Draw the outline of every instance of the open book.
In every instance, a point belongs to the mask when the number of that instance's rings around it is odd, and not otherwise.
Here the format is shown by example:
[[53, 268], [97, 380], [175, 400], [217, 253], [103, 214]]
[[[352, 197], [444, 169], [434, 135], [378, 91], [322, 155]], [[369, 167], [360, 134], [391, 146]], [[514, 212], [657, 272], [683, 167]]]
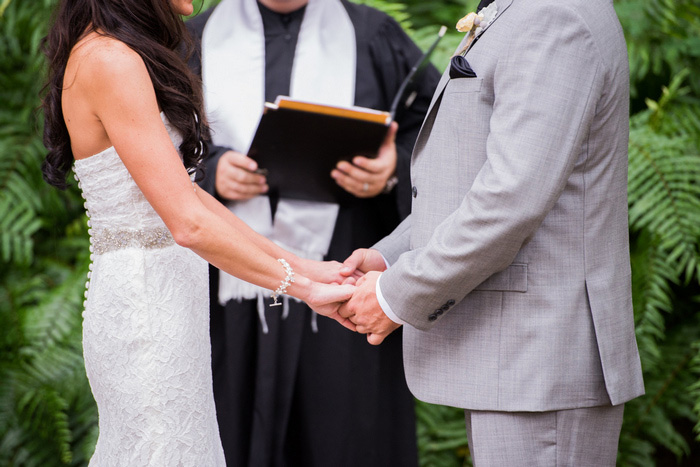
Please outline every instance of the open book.
[[279, 96], [274, 104], [267, 103], [262, 117], [248, 153], [249, 157], [257, 161], [259, 167], [265, 170], [271, 193], [280, 197], [330, 202], [338, 202], [350, 195], [337, 185], [329, 175], [340, 159], [351, 160], [355, 155], [375, 156], [387, 133], [391, 118], [390, 113], [355, 107], [344, 107], [330, 106], [295, 100], [287, 97]]
[[258, 165], [266, 175], [271, 195], [286, 198], [328, 202], [341, 202], [353, 197], [338, 186], [329, 174], [339, 160], [349, 160], [358, 155], [375, 157], [386, 135], [397, 109], [409, 108], [415, 96], [415, 84], [428, 64], [430, 55], [444, 34], [444, 26], [434, 43], [415, 65], [402, 83], [392, 105], [391, 112], [353, 106], [347, 107], [327, 105], [298, 100], [284, 96], [278, 96], [275, 103], [267, 103], [247, 155], [257, 161]]

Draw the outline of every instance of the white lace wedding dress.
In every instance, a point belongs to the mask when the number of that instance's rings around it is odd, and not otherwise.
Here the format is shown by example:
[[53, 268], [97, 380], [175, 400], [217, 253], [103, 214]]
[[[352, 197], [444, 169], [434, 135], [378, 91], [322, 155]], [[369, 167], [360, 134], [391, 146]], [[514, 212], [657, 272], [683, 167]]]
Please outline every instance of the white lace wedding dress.
[[[166, 226], [144, 197], [112, 147], [94, 156], [76, 161], [74, 169], [85, 199], [90, 227], [92, 262], [86, 294], [83, 328], [83, 343], [86, 370], [99, 413], [99, 438], [90, 466], [164, 466], [225, 466], [215, 413], [210, 362], [208, 275], [207, 263], [192, 252], [175, 244]], [[169, 126], [168, 131], [177, 147], [180, 141], [176, 132]]]

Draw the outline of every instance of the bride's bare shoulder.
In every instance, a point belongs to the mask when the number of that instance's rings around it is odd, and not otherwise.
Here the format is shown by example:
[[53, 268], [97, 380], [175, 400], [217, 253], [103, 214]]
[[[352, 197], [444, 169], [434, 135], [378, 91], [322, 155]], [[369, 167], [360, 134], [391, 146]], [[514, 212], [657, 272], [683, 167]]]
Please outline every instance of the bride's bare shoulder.
[[70, 59], [88, 62], [99, 62], [105, 64], [114, 60], [140, 60], [139, 56], [136, 52], [123, 42], [110, 36], [94, 31], [92, 31], [80, 39], [71, 50]]
[[95, 32], [91, 32], [81, 39], [72, 50], [66, 68], [66, 78], [73, 74], [73, 78], [78, 81], [86, 81], [86, 84], [98, 86], [115, 82], [125, 83], [146, 73], [145, 65], [140, 55], [124, 43], [114, 38]]
[[141, 56], [122, 42], [110, 37], [93, 32], [82, 38], [73, 48], [65, 69], [62, 93], [62, 108], [65, 121], [72, 138], [73, 151], [78, 157], [91, 155], [113, 144], [107, 134], [104, 122], [109, 122], [114, 128], [115, 122], [127, 117], [133, 111], [141, 111], [158, 107], [151, 80]]

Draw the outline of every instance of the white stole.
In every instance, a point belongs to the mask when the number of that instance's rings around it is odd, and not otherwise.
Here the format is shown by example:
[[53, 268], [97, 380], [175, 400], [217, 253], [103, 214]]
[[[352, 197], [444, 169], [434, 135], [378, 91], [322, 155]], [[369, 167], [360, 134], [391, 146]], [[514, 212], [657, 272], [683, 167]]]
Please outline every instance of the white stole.
[[[202, 45], [202, 73], [205, 103], [214, 144], [233, 148], [247, 154], [263, 110], [265, 82], [265, 40], [262, 20], [256, 0], [222, 0], [210, 17], [203, 32]], [[339, 0], [308, 0], [300, 30], [293, 65], [290, 88], [291, 97], [320, 103], [346, 106], [354, 104], [356, 64], [356, 45], [354, 28], [345, 8]], [[247, 201], [228, 203], [228, 208], [255, 230], [300, 256], [320, 260], [327, 253], [339, 207], [333, 204], [283, 199], [279, 201], [273, 225], [268, 197], [259, 196]], [[223, 304], [232, 299], [256, 299], [262, 304], [261, 297], [271, 292], [235, 278], [224, 272], [220, 272], [218, 301]]]

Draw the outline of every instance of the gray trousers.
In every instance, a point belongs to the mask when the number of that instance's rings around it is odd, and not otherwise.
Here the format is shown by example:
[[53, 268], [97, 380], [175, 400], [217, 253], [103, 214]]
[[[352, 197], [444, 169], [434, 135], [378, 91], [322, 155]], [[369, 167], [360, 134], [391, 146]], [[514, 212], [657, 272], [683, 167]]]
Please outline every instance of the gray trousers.
[[534, 413], [530, 412], [511, 412], [465, 411], [467, 435], [474, 467], [561, 467], [565, 466], [578, 467], [586, 466], [597, 467], [615, 466], [619, 438], [623, 417], [624, 404], [616, 406], [607, 406]]

